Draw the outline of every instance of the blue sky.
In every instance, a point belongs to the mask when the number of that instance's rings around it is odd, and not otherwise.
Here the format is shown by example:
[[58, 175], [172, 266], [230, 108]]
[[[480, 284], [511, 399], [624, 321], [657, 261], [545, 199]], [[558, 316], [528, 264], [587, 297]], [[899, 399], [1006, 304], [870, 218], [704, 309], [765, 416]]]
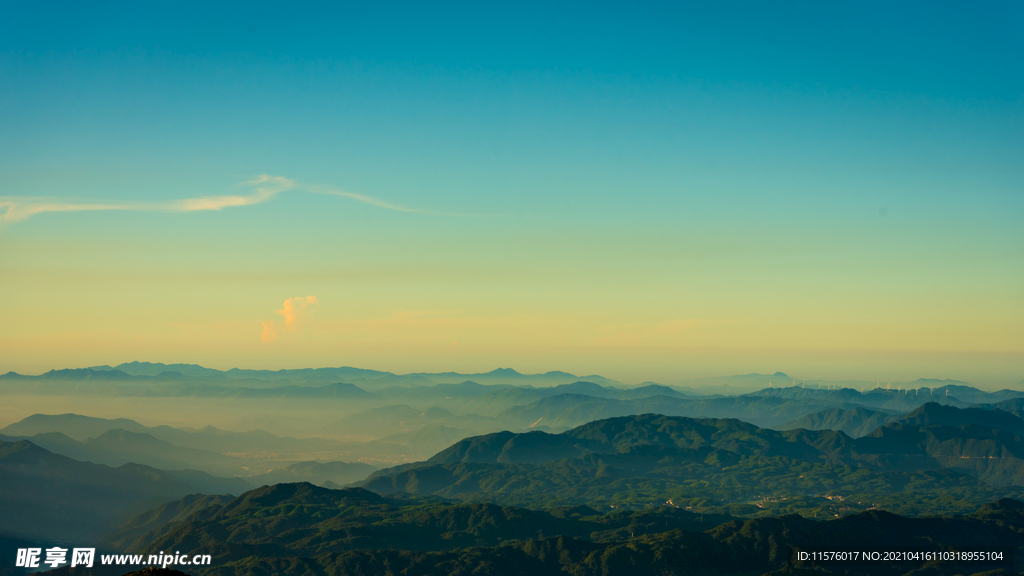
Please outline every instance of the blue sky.
[[[220, 4], [26, 4], [4, 7], [0, 31], [0, 196], [31, 204], [147, 206], [252, 192], [244, 183], [263, 173], [295, 183], [268, 202], [203, 213], [141, 210], [44, 212], [0, 225], [2, 298], [25, 303], [0, 330], [0, 342], [21, 353], [8, 370], [141, 359], [272, 366], [353, 364], [386, 369], [571, 369], [639, 380], [749, 370], [859, 377], [945, 374], [999, 381], [1021, 379], [1024, 197], [1024, 8], [1020, 4], [884, 3], [581, 3], [312, 5]], [[318, 327], [270, 346], [251, 336], [286, 298], [317, 294]], [[210, 322], [234, 326], [218, 337], [225, 349], [189, 348], [189, 330]], [[405, 315], [433, 318], [411, 339], [376, 323]], [[439, 356], [433, 343], [459, 342], [460, 356]], [[168, 277], [193, 280], [167, 294]], [[311, 193], [340, 190], [376, 201]], [[950, 353], [969, 359], [931, 369]], [[81, 286], [53, 285], [61, 278], [79, 278]]]

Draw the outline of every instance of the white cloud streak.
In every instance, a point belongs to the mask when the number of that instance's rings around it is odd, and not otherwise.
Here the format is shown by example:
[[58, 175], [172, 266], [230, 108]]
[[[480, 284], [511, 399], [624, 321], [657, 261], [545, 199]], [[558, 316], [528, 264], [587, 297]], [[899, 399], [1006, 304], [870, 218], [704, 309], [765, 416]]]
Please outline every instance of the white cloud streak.
[[383, 201], [373, 197], [332, 189], [315, 186], [310, 186], [309, 190], [317, 194], [332, 195], [352, 199], [385, 209], [404, 212], [415, 213], [431, 213], [431, 212], [410, 208], [400, 206]]
[[404, 207], [386, 202], [373, 197], [320, 186], [311, 185], [306, 187], [310, 192], [327, 195], [332, 195], [351, 199], [389, 210], [420, 214], [440, 216], [467, 217], [486, 217], [489, 215], [456, 213], [442, 212], [412, 208]]
[[9, 223], [21, 221], [37, 214], [50, 212], [109, 211], [137, 211], [186, 212], [220, 210], [226, 208], [254, 205], [268, 201], [279, 193], [296, 187], [295, 182], [287, 178], [265, 175], [260, 176], [240, 184], [255, 187], [254, 193], [247, 195], [232, 195], [201, 198], [191, 198], [161, 202], [91, 203], [78, 203], [64, 202], [34, 198], [0, 197], [0, 223]]
[[255, 188], [249, 195], [231, 195], [197, 198], [190, 198], [158, 202], [88, 203], [77, 203], [50, 199], [27, 197], [0, 197], [0, 224], [19, 222], [38, 214], [53, 212], [119, 211], [154, 212], [184, 212], [211, 211], [255, 205], [269, 201], [282, 192], [303, 189], [316, 194], [331, 195], [354, 200], [388, 210], [429, 215], [465, 217], [481, 217], [481, 215], [439, 212], [399, 206], [373, 197], [315, 185], [302, 185], [293, 180], [281, 176], [261, 175], [253, 179], [239, 184]]

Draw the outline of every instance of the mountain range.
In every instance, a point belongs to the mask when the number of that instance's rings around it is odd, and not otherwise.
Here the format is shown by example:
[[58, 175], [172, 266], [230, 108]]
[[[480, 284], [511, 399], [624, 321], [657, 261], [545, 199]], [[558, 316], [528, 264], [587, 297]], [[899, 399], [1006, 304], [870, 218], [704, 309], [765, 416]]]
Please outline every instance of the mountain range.
[[[341, 488], [340, 476], [372, 473], [371, 466], [307, 461], [248, 479], [265, 487], [210, 491], [221, 480], [193, 471], [167, 471], [136, 464], [111, 467], [56, 455], [26, 440], [0, 443], [0, 531], [22, 538], [92, 541], [110, 549], [142, 554], [155, 550], [205, 551], [219, 557], [218, 565], [199, 574], [331, 573], [379, 568], [382, 561], [422, 571], [427, 561], [480, 567], [481, 558], [508, 558], [542, 570], [570, 568], [584, 574], [609, 567], [601, 556], [615, 550], [648, 568], [673, 571], [684, 565], [655, 563], [684, 542], [727, 548], [752, 531], [790, 542], [841, 526], [874, 526], [878, 537], [908, 529], [933, 539], [953, 534], [938, 524], [910, 524], [877, 508], [917, 517], [945, 513], [969, 514], [987, 502], [1010, 498], [978, 512], [957, 529], [986, 530], [991, 537], [1008, 538], [1024, 497], [1024, 419], [998, 407], [966, 408], [929, 402], [856, 439], [839, 430], [771, 430], [738, 420], [642, 414], [593, 421], [561, 433], [504, 431], [461, 439], [426, 460], [376, 471], [356, 488], [331, 489], [294, 481], [310, 477], [331, 488]], [[97, 432], [103, 424], [89, 418], [29, 419], [14, 430], [36, 431], [47, 424], [62, 423], [78, 434]], [[537, 546], [570, 554], [550, 565], [529, 560]], [[755, 565], [783, 567], [778, 552], [774, 561]], [[120, 434], [152, 436], [120, 429]]]
[[[847, 548], [854, 541], [859, 549], [925, 547], [936, 550], [981, 547], [1003, 551], [1003, 560], [973, 563], [964, 573], [1010, 574], [1021, 567], [1024, 502], [1002, 499], [961, 516], [909, 518], [875, 510], [821, 522], [792, 515], [741, 520], [722, 515], [699, 514], [669, 506], [604, 514], [584, 506], [537, 511], [505, 506], [388, 498], [361, 489], [329, 490], [302, 483], [259, 488], [231, 500], [187, 497], [131, 520], [111, 535], [125, 552], [145, 555], [157, 550], [173, 550], [187, 555], [212, 554], [218, 561], [212, 566], [191, 569], [193, 574], [247, 576], [282, 574], [298, 576], [360, 574], [453, 575], [579, 575], [658, 574], [669, 576], [699, 573], [724, 575], [757, 574], [831, 576], [813, 561], [794, 560], [792, 548]], [[885, 576], [902, 573], [883, 563], [844, 567], [846, 575]], [[919, 560], [898, 567], [903, 573], [947, 575], [944, 565]], [[112, 572], [101, 569], [76, 571], [79, 576], [105, 576]]]

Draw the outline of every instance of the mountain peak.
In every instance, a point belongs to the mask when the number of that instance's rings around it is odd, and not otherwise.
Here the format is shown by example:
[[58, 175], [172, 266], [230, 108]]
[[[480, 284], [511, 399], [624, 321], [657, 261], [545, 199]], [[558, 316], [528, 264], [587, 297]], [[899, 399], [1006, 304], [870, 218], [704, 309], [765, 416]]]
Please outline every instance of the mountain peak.
[[959, 408], [933, 402], [929, 402], [922, 405], [905, 416], [899, 421], [921, 426], [936, 424], [955, 427], [969, 425], [1002, 430], [1020, 435], [1024, 433], [1024, 420], [1011, 413], [998, 409], [987, 410], [982, 408]]
[[543, 374], [545, 376], [553, 377], [557, 376], [560, 377], [564, 377], [575, 378], [575, 375], [562, 371], [550, 371]]
[[730, 378], [747, 378], [751, 379], [768, 378], [792, 378], [786, 374], [782, 372], [777, 372], [773, 374], [768, 374], [754, 373], [735, 375]]
[[522, 374], [511, 368], [498, 368], [487, 373], [491, 375], [502, 376], [518, 376]]
[[14, 442], [0, 442], [0, 459], [7, 459], [14, 455], [22, 456], [26, 455], [35, 454], [40, 455], [49, 453], [48, 451], [27, 440], [21, 440]]
[[931, 387], [939, 386], [962, 387], [970, 387], [967, 382], [951, 379], [920, 378], [919, 378], [912, 383], [914, 383], [931, 385]]
[[96, 370], [89, 368], [79, 368], [75, 369], [54, 369], [45, 373], [40, 377], [50, 379], [80, 379], [123, 380], [133, 379], [133, 376], [120, 370]]
[[937, 402], [926, 402], [914, 410], [907, 414], [906, 418], [915, 417], [922, 414], [934, 414], [953, 413], [958, 410], [954, 407], [947, 407], [942, 405]]
[[294, 483], [281, 483], [262, 487], [246, 492], [224, 508], [223, 513], [231, 515], [243, 512], [254, 507], [259, 508], [278, 505], [287, 502], [293, 504], [333, 504], [340, 500], [351, 498], [368, 501], [378, 502], [384, 499], [377, 494], [361, 488], [348, 488], [340, 490], [334, 490], [317, 486], [308, 482], [298, 482]]

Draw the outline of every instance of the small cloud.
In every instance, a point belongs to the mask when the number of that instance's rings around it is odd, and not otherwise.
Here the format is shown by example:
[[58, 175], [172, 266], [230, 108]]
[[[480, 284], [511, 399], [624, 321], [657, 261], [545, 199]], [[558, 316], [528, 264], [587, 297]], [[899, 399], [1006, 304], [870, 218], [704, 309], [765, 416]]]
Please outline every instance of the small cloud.
[[261, 342], [267, 343], [271, 342], [275, 340], [277, 336], [275, 325], [273, 321], [266, 321], [262, 322], [263, 328], [261, 335]]
[[286, 328], [291, 331], [295, 329], [301, 316], [305, 315], [305, 311], [307, 307], [318, 303], [316, 296], [309, 296], [305, 297], [300, 297], [290, 298], [284, 301], [282, 309], [274, 312], [283, 316]]

